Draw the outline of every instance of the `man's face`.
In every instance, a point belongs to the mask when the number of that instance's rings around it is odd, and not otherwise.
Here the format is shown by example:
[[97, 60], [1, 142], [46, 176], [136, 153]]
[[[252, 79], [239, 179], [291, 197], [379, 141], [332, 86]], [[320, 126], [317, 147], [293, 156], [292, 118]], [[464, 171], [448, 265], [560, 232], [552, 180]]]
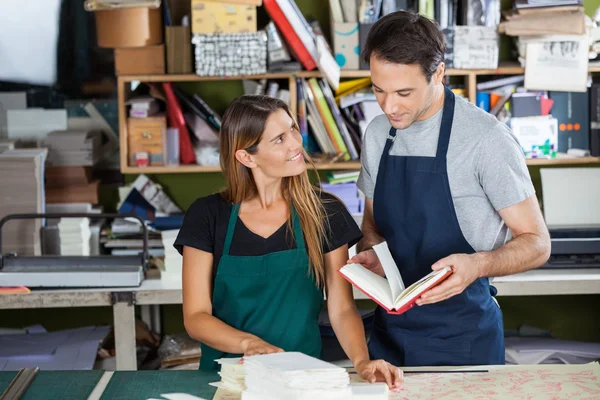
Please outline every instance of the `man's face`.
[[424, 117], [434, 99], [435, 89], [439, 79], [438, 75], [443, 76], [443, 65], [441, 74], [435, 73], [429, 83], [418, 64], [397, 64], [381, 60], [374, 56], [370, 57], [370, 70], [374, 93], [379, 104], [394, 128], [402, 130], [407, 128]]

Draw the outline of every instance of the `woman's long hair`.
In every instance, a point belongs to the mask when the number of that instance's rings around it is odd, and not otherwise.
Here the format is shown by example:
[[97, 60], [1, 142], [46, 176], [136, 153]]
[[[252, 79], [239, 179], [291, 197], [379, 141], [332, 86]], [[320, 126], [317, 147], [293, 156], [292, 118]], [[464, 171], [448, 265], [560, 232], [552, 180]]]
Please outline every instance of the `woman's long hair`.
[[[245, 150], [251, 154], [256, 154], [258, 144], [261, 140], [267, 120], [272, 113], [283, 110], [293, 119], [292, 115], [286, 103], [278, 99], [266, 96], [254, 95], [246, 95], [238, 98], [231, 103], [224, 114], [220, 132], [220, 163], [227, 182], [227, 187], [222, 193], [223, 197], [234, 204], [253, 198], [258, 192], [251, 170], [239, 162], [235, 156], [237, 150]], [[327, 221], [325, 210], [317, 190], [310, 182], [307, 171], [299, 175], [283, 178], [282, 185], [283, 196], [289, 204], [289, 209], [295, 208], [299, 216], [311, 265], [311, 270], [319, 287], [323, 287], [325, 282], [325, 270], [322, 246], [326, 239], [324, 220]], [[288, 221], [288, 232], [292, 232], [291, 217]], [[302, 150], [304, 157], [313, 165], [305, 151]], [[298, 125], [294, 122], [295, 128], [298, 129]]]

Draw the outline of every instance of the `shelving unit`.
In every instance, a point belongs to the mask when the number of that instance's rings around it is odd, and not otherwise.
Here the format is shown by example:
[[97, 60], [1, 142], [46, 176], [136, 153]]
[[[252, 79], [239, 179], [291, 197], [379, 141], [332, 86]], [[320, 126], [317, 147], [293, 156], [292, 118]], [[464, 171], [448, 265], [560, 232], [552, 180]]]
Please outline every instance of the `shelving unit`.
[[[136, 75], [123, 75], [118, 77], [118, 96], [120, 151], [120, 160], [121, 172], [125, 174], [154, 173], [172, 174], [177, 173], [201, 173], [220, 172], [220, 166], [181, 165], [183, 166], [149, 166], [145, 167], [129, 166], [127, 156], [128, 152], [126, 103], [128, 95], [127, 85], [132, 82], [194, 82], [237, 81], [247, 79], [271, 79], [288, 80], [292, 110], [296, 110], [296, 77], [306, 78], [323, 77], [319, 71], [298, 71], [294, 72], [282, 72], [257, 75], [226, 77], [202, 77], [194, 74]], [[460, 69], [446, 69], [446, 76], [463, 77], [469, 100], [475, 104], [476, 98], [477, 76], [504, 75], [516, 75], [526, 72], [518, 63], [501, 63], [497, 69], [476, 69], [472, 70]], [[530, 159], [526, 163], [531, 166], [539, 166], [600, 163], [600, 157], [586, 157], [582, 158]], [[333, 163], [315, 163], [317, 170], [356, 170], [360, 168], [360, 162], [337, 162]], [[341, 79], [370, 77], [370, 70], [341, 70]], [[590, 72], [600, 72], [600, 64], [588, 67]]]

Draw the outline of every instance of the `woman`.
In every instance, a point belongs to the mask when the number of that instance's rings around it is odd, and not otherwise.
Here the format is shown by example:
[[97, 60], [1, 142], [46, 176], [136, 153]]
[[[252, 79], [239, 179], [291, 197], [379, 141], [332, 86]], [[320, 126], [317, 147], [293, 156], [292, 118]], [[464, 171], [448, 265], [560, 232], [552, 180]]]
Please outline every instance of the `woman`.
[[323, 303], [323, 288], [327, 294], [327, 307], [332, 326], [344, 350], [362, 378], [372, 382], [385, 379], [390, 388], [400, 385], [402, 371], [382, 360], [370, 361], [362, 321], [355, 307], [351, 286], [336, 272], [348, 260], [348, 246], [356, 243], [363, 236], [343, 204], [338, 199], [315, 188], [309, 182], [301, 136], [286, 104], [280, 100], [264, 96], [242, 96], [231, 104], [223, 117], [220, 138], [221, 165], [228, 185], [223, 192], [196, 200], [187, 212], [175, 246], [183, 256], [183, 309], [185, 326], [189, 335], [202, 343], [201, 369], [214, 369], [217, 365], [213, 360], [225, 357], [262, 354], [284, 351], [299, 351], [314, 357], [320, 357], [321, 339], [318, 324], [318, 315]]

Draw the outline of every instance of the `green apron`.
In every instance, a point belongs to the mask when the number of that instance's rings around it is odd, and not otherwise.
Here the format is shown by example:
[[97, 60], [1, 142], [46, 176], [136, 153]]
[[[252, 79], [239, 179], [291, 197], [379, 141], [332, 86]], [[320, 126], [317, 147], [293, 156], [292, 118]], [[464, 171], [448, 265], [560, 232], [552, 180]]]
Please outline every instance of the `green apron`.
[[[309, 258], [306, 250], [299, 218], [296, 211], [292, 209], [293, 226], [296, 243], [296, 249], [275, 252], [261, 256], [233, 256], [229, 254], [240, 206], [235, 203], [230, 215], [223, 253], [219, 263], [214, 283], [212, 303], [213, 315], [232, 327], [252, 334], [273, 345], [281, 348], [285, 351], [298, 351], [314, 357], [320, 357], [322, 343], [318, 323], [318, 316], [323, 304], [323, 292], [317, 287], [313, 274], [309, 272]], [[202, 344], [200, 370], [218, 369], [218, 364], [213, 360], [226, 357], [241, 357], [241, 354], [228, 354]]]

